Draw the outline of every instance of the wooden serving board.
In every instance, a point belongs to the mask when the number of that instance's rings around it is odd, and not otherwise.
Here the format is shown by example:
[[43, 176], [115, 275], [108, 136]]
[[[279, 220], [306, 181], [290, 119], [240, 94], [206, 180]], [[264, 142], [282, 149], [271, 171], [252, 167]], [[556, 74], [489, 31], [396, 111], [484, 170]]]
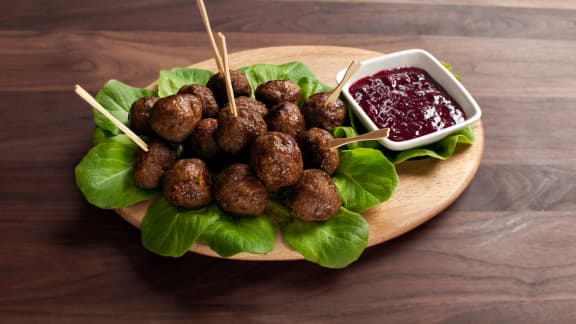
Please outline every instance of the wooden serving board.
[[[391, 199], [362, 213], [369, 225], [369, 235], [368, 246], [372, 246], [402, 235], [434, 217], [450, 205], [461, 195], [476, 173], [482, 156], [484, 145], [484, 135], [481, 120], [473, 125], [476, 140], [473, 145], [459, 147], [457, 153], [447, 161], [427, 159], [402, 163], [397, 169], [400, 180], [400, 184]], [[280, 64], [295, 61], [305, 62], [321, 81], [330, 86], [336, 86], [335, 76], [338, 71], [348, 65], [352, 59], [364, 60], [382, 55], [381, 53], [356, 48], [323, 46], [287, 46], [255, 49], [231, 54], [229, 58], [233, 68], [260, 63]], [[229, 258], [231, 259], [254, 260], [291, 260], [304, 259], [301, 255], [291, 249], [282, 241], [281, 236], [277, 234], [275, 247], [273, 251], [265, 255], [241, 253]], [[139, 227], [149, 203], [144, 202], [117, 211], [122, 217], [134, 226]], [[209, 256], [220, 257], [207, 246], [201, 243], [195, 243], [189, 251]], [[215, 71], [216, 67], [213, 60], [206, 60], [191, 66]]]

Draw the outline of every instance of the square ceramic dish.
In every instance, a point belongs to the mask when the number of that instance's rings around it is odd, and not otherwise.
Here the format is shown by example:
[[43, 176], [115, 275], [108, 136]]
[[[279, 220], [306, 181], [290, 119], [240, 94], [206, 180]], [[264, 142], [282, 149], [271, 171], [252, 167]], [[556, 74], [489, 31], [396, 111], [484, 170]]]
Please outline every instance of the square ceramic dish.
[[[389, 139], [383, 139], [378, 141], [386, 148], [397, 151], [405, 150], [433, 143], [456, 131], [468, 126], [480, 119], [481, 115], [481, 110], [476, 102], [460, 82], [441, 64], [439, 60], [426, 51], [419, 49], [412, 49], [385, 55], [368, 60], [362, 62], [358, 70], [343, 87], [343, 94], [351, 106], [354, 112], [369, 132], [378, 128], [365, 112], [354, 99], [350, 93], [350, 86], [362, 78], [373, 75], [380, 71], [390, 69], [402, 67], [416, 67], [424, 70], [460, 105], [467, 117], [465, 121], [437, 131], [418, 137], [412, 139], [401, 141], [393, 141]], [[337, 82], [341, 81], [347, 69], [340, 70], [336, 76]]]

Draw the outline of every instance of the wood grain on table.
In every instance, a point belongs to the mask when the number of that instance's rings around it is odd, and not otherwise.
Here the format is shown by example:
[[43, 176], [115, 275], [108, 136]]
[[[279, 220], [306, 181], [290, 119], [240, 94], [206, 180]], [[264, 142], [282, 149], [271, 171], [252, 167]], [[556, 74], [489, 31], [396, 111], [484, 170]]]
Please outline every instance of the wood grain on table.
[[432, 323], [572, 323], [576, 317], [576, 63], [576, 1], [382, 0], [205, 1], [215, 31], [225, 32], [230, 52], [270, 46], [301, 45], [337, 45], [386, 52], [419, 47], [450, 63], [483, 109], [485, 150], [478, 173], [465, 193], [441, 215], [406, 235], [367, 250], [359, 261], [342, 271], [327, 270], [307, 262], [269, 262], [229, 261], [189, 254], [177, 260], [158, 257], [141, 248], [138, 231], [112, 212], [89, 206], [74, 185], [73, 168], [89, 148], [93, 125], [90, 111], [72, 91], [77, 82], [94, 94], [110, 77], [141, 87], [155, 79], [160, 69], [183, 66], [210, 58], [211, 51], [194, 2], [181, 0], [74, 1], [54, 0], [0, 2], [0, 90], [1, 96], [0, 165], [0, 323], [200, 322], [311, 323]]

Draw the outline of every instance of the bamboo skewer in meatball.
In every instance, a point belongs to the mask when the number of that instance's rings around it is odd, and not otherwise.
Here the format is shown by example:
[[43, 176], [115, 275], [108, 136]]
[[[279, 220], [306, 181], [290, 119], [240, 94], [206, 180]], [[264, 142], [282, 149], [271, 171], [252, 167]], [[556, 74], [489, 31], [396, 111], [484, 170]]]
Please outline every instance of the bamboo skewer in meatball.
[[[220, 107], [224, 106], [228, 102], [228, 98], [226, 89], [225, 78], [224, 73], [218, 72], [211, 77], [208, 81], [206, 86], [213, 92], [215, 99]], [[245, 96], [249, 96], [253, 93], [250, 85], [247, 79], [243, 73], [231, 69], [229, 70], [231, 82], [234, 97]]]
[[201, 120], [202, 114], [202, 103], [197, 97], [189, 94], [181, 94], [179, 95], [172, 95], [159, 99], [151, 109], [149, 122], [151, 127], [158, 135], [167, 140], [176, 143], [180, 143], [190, 135], [197, 123]]
[[309, 97], [304, 103], [302, 108], [302, 112], [305, 118], [307, 127], [314, 127], [323, 128], [329, 130], [335, 127], [343, 125], [346, 117], [347, 110], [345, 105], [342, 100], [337, 99], [331, 104], [325, 104], [331, 93], [326, 92], [319, 92]]
[[192, 158], [194, 159], [182, 159], [177, 161], [170, 170], [165, 173], [163, 180], [163, 193], [165, 198], [173, 205], [180, 207], [193, 209], [202, 207], [210, 203], [212, 199], [211, 186], [211, 178], [206, 164], [203, 160]]
[[223, 106], [218, 115], [218, 127], [215, 135], [219, 147], [225, 152], [233, 156], [242, 154], [248, 152], [255, 138], [267, 131], [267, 126], [262, 115], [262, 109], [266, 110], [261, 103], [253, 99], [245, 97], [240, 97], [235, 99], [238, 116], [234, 118], [230, 105]]
[[343, 125], [346, 118], [347, 109], [343, 101], [338, 98], [343, 86], [354, 74], [358, 69], [360, 64], [357, 60], [353, 60], [348, 67], [343, 78], [337, 86], [331, 93], [325, 92], [319, 92], [309, 97], [304, 103], [302, 109], [308, 127], [317, 127], [329, 130], [335, 127]]
[[213, 117], [217, 116], [219, 108], [217, 103], [211, 90], [204, 86], [197, 84], [192, 84], [188, 85], [185, 85], [180, 88], [177, 94], [190, 94], [196, 96], [202, 103], [202, 117], [204, 118]]
[[323, 171], [318, 169], [306, 169], [296, 184], [284, 192], [284, 202], [287, 207], [291, 209], [293, 215], [296, 217], [306, 221], [324, 221], [335, 215], [339, 210], [341, 206], [341, 201], [335, 185], [331, 177]]
[[289, 80], [272, 80], [259, 85], [255, 91], [255, 98], [265, 104], [268, 108], [272, 108], [282, 102], [290, 102], [298, 105], [301, 94], [301, 89], [297, 84]]
[[159, 98], [155, 97], [146, 96], [139, 99], [134, 102], [131, 106], [129, 113], [129, 124], [131, 129], [137, 134], [146, 136], [150, 136], [154, 135], [154, 132], [149, 124], [149, 117], [150, 111]]
[[303, 162], [301, 152], [295, 139], [290, 135], [278, 132], [269, 132], [256, 138], [252, 147], [250, 155], [250, 164], [258, 177], [264, 184], [269, 191], [276, 191], [283, 187], [290, 186], [297, 182], [303, 171]]
[[161, 179], [165, 172], [172, 167], [176, 160], [176, 153], [170, 146], [170, 145], [159, 140], [153, 140], [148, 143], [149, 152], [145, 152], [141, 150], [137, 150], [134, 157], [134, 172], [133, 176], [136, 185], [143, 189], [154, 189], [159, 187], [161, 183]]
[[222, 171], [216, 178], [214, 189], [214, 199], [217, 205], [224, 211], [235, 215], [244, 216], [257, 216], [264, 212], [268, 202], [268, 193], [263, 183], [254, 175], [247, 164], [233, 164]]
[[309, 168], [318, 168], [331, 175], [335, 172], [339, 165], [339, 151], [335, 148], [330, 148], [329, 144], [333, 137], [329, 132], [324, 129], [318, 128], [312, 128], [306, 131], [300, 143], [301, 150], [304, 158], [305, 166]]

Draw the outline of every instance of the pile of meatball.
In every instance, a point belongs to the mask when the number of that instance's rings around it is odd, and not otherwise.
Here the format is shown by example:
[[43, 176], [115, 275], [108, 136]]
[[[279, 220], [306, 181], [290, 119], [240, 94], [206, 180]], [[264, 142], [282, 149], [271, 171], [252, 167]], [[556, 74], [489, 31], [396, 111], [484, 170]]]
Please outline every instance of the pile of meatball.
[[[137, 186], [143, 189], [161, 188], [165, 198], [175, 206], [192, 209], [198, 209], [214, 201], [223, 212], [241, 216], [257, 216], [264, 212], [271, 194], [279, 198], [291, 211], [293, 216], [308, 221], [324, 221], [336, 214], [341, 206], [341, 201], [331, 176], [339, 165], [339, 150], [328, 148], [328, 141], [333, 138], [329, 130], [344, 123], [347, 111], [341, 99], [326, 105], [329, 93], [323, 92], [312, 95], [299, 107], [301, 88], [290, 80], [275, 80], [261, 84], [254, 92], [255, 99], [251, 98], [252, 90], [245, 76], [238, 71], [230, 71], [237, 116], [234, 116], [228, 100], [223, 73], [217, 73], [210, 78], [206, 86], [195, 84], [182, 86], [176, 94], [161, 98], [143, 97], [132, 104], [129, 119], [131, 130], [148, 138], [149, 152], [137, 150], [134, 160], [134, 179]], [[177, 154], [179, 146], [184, 149]]]

